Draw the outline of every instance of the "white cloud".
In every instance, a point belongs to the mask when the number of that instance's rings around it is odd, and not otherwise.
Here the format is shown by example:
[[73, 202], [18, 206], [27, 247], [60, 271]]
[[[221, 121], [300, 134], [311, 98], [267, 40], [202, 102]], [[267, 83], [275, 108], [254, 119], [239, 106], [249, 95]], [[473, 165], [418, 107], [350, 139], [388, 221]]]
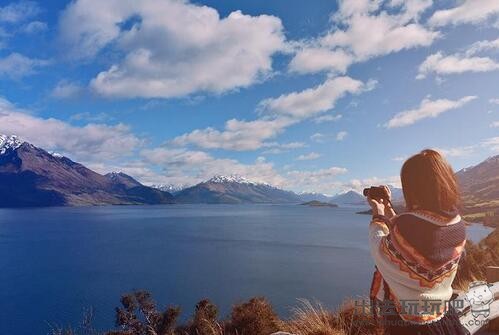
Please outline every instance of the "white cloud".
[[15, 134], [33, 144], [48, 150], [52, 150], [63, 153], [71, 158], [82, 161], [108, 160], [122, 157], [132, 153], [143, 144], [143, 141], [132, 134], [128, 126], [121, 124], [111, 126], [103, 124], [88, 124], [82, 127], [73, 126], [63, 121], [52, 118], [43, 118], [31, 115], [27, 112], [17, 108], [5, 99], [0, 98], [0, 133], [7, 134]]
[[[219, 158], [215, 158], [205, 152], [199, 151], [191, 151], [184, 149], [156, 148], [142, 151], [141, 155], [147, 163], [156, 165], [161, 167], [162, 171], [162, 178], [159, 182], [166, 182], [176, 184], [195, 184], [208, 179], [218, 174], [225, 175], [237, 174], [245, 177], [251, 180], [269, 183], [277, 186], [281, 186], [285, 184], [285, 179], [275, 171], [273, 164], [266, 161], [262, 158], [257, 158], [253, 164], [243, 164], [233, 159]], [[151, 183], [157, 183], [159, 181], [147, 180]]]
[[467, 56], [471, 56], [481, 52], [493, 50], [499, 50], [499, 38], [495, 40], [488, 40], [478, 41], [474, 43], [466, 50], [466, 54]]
[[488, 57], [468, 57], [456, 54], [456, 55], [445, 56], [440, 52], [427, 57], [425, 61], [419, 66], [419, 72], [416, 78], [421, 79], [425, 78], [430, 73], [435, 73], [439, 75], [457, 74], [467, 72], [485, 72], [499, 70], [499, 64], [490, 58]]
[[498, 104], [499, 106], [499, 98], [494, 98], [492, 99], [491, 100], [490, 98], [489, 103], [494, 104]]
[[48, 31], [48, 27], [46, 23], [41, 21], [32, 21], [23, 26], [22, 29], [23, 32], [29, 34], [33, 34], [46, 31], [47, 29]]
[[321, 133], [314, 133], [314, 134], [310, 136], [310, 138], [311, 140], [316, 142], [318, 143], [322, 143], [324, 141], [325, 135]]
[[197, 129], [189, 133], [173, 138], [172, 143], [181, 146], [192, 144], [205, 149], [215, 149], [219, 148], [238, 151], [253, 150], [261, 148], [265, 142], [275, 137], [284, 131], [284, 129], [296, 123], [329, 110], [334, 107], [336, 101], [347, 93], [359, 93], [363, 91], [372, 89], [374, 85], [372, 80], [366, 84], [348, 77], [339, 77], [333, 79], [329, 79], [324, 83], [316, 87], [299, 92], [295, 92], [264, 100], [259, 105], [258, 110], [263, 114], [269, 114], [252, 121], [244, 121], [233, 119], [226, 122], [224, 130], [222, 131], [209, 127], [204, 129]]
[[21, 22], [26, 20], [39, 14], [40, 13], [40, 9], [37, 3], [33, 1], [20, 1], [16, 2], [13, 2], [3, 7], [0, 7], [0, 22], [4, 22], [13, 24]]
[[225, 125], [225, 129], [220, 131], [213, 128], [197, 129], [189, 133], [177, 137], [173, 139], [172, 143], [183, 146], [193, 144], [199, 147], [207, 149], [213, 149], [220, 148], [230, 150], [242, 151], [249, 150], [255, 150], [263, 146], [265, 141], [273, 138], [283, 131], [285, 127], [291, 125], [294, 121], [288, 118], [279, 118], [277, 119], [259, 119], [252, 121], [242, 121], [234, 119], [228, 120]]
[[75, 97], [79, 95], [82, 91], [82, 87], [78, 84], [77, 83], [66, 80], [62, 80], [57, 83], [57, 84], [53, 89], [51, 95], [52, 97], [60, 99], [65, 99]]
[[374, 185], [390, 185], [394, 187], [401, 188], [400, 176], [396, 176], [382, 177], [373, 177], [361, 179], [353, 179], [348, 182], [341, 184], [341, 188], [346, 191], [347, 190], [355, 190], [361, 193], [363, 189]]
[[423, 100], [418, 108], [401, 112], [397, 114], [391, 119], [388, 122], [385, 126], [388, 128], [404, 127], [415, 123], [426, 118], [433, 118], [447, 111], [459, 108], [476, 98], [476, 96], [467, 96], [457, 100], [442, 99], [434, 100], [429, 100], [427, 97]]
[[12, 53], [4, 58], [0, 58], [0, 77], [7, 77], [13, 79], [19, 79], [26, 76], [30, 75], [35, 74], [38, 68], [46, 66], [50, 64], [50, 62], [46, 60], [36, 59], [32, 59], [22, 55], [18, 53]]
[[499, 128], [499, 121], [495, 121], [491, 123], [490, 126], [492, 128]]
[[287, 181], [287, 187], [296, 191], [317, 192], [329, 193], [338, 187], [339, 183], [336, 179], [338, 175], [346, 174], [348, 171], [346, 168], [333, 166], [333, 167], [311, 171], [304, 171], [296, 170], [288, 171], [285, 176]]
[[315, 73], [323, 70], [344, 73], [350, 64], [365, 61], [373, 57], [380, 56], [412, 48], [431, 45], [434, 40], [441, 35], [437, 32], [429, 29], [418, 23], [420, 14], [432, 5], [432, 0], [416, 0], [407, 1], [395, 0], [385, 2], [381, 1], [363, 1], [339, 1], [339, 9], [332, 17], [333, 26], [330, 31], [319, 38], [303, 42], [298, 47], [296, 53], [289, 66], [290, 71], [302, 73]]
[[451, 24], [458, 25], [456, 24], [471, 23], [476, 24], [484, 21], [492, 16], [496, 16], [499, 12], [499, 2], [495, 0], [463, 0], [458, 6], [448, 9], [436, 11], [431, 17], [428, 22], [434, 26], [441, 26]]
[[336, 140], [339, 141], [343, 141], [348, 134], [346, 131], [341, 131], [336, 134]]
[[296, 159], [300, 161], [314, 160], [320, 158], [322, 155], [318, 153], [314, 152], [311, 152], [307, 154], [303, 154], [297, 157]]
[[345, 73], [349, 65], [353, 63], [353, 58], [351, 54], [349, 54], [342, 50], [331, 50], [324, 48], [316, 48], [313, 47], [309, 48], [303, 48], [298, 51], [288, 66], [290, 71], [302, 74], [307, 73], [314, 73], [326, 70], [327, 71], [334, 72]]
[[463, 147], [459, 147], [447, 148], [448, 149], [442, 148], [436, 148], [434, 149], [447, 157], [463, 157], [471, 155], [475, 150], [475, 146], [461, 146]]
[[321, 85], [298, 92], [293, 92], [288, 94], [284, 94], [276, 98], [271, 98], [263, 100], [260, 104], [259, 108], [262, 113], [274, 115], [282, 115], [298, 119], [305, 119], [322, 113], [332, 109], [335, 105], [336, 101], [347, 93], [359, 93], [364, 90], [372, 88], [370, 83], [365, 84], [360, 81], [347, 77], [338, 77], [336, 78], [328, 79]]
[[279, 18], [267, 15], [253, 16], [243, 14], [239, 11], [232, 12], [227, 17], [221, 18], [215, 9], [182, 1], [168, 0], [161, 1], [149, 0], [124, 2], [120, 0], [78, 0], [70, 4], [62, 14], [60, 22], [61, 41], [68, 47], [69, 54], [73, 57], [91, 58], [104, 48], [110, 48], [125, 56], [108, 69], [100, 73], [91, 81], [91, 87], [101, 95], [119, 97], [154, 97], [163, 98], [183, 96], [198, 92], [221, 93], [251, 85], [267, 77], [272, 72], [272, 55], [285, 49], [285, 41], [282, 24]]
[[263, 151], [263, 154], [280, 154], [286, 152], [288, 152], [295, 149], [307, 147], [306, 143], [300, 142], [291, 142], [285, 143], [269, 142], [265, 142], [262, 146], [269, 149]]
[[499, 153], [499, 137], [492, 137], [494, 138], [489, 138], [483, 141], [482, 141], [481, 145], [486, 148], [495, 153]]
[[322, 115], [315, 118], [314, 117], [314, 122], [318, 124], [325, 122], [331, 122], [340, 120], [342, 117], [341, 113], [336, 115]]

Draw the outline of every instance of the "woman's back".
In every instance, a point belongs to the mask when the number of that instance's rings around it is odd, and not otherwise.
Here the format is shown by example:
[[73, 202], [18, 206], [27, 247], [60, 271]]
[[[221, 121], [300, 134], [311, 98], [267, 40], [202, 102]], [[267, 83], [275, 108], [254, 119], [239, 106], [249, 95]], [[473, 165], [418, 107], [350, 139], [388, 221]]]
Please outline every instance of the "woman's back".
[[412, 157], [403, 166], [401, 176], [405, 200], [408, 208], [405, 213], [390, 217], [389, 200], [369, 199], [373, 209], [373, 219], [370, 226], [370, 241], [371, 251], [377, 267], [377, 272], [374, 277], [371, 292], [371, 298], [384, 302], [388, 301], [394, 304], [395, 314], [384, 317], [385, 321], [400, 321], [393, 325], [386, 325], [390, 334], [408, 334], [420, 332], [426, 334], [464, 334], [458, 319], [449, 303], [453, 294], [452, 285], [466, 241], [466, 231], [465, 224], [458, 213], [459, 193], [453, 171], [436, 151], [426, 150]]

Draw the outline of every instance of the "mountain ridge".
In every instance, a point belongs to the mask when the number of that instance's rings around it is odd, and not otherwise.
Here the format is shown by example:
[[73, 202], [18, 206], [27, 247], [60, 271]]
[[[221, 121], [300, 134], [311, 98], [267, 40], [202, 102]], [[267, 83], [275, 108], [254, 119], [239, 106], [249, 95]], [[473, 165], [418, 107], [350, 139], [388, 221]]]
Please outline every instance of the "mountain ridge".
[[87, 168], [83, 165], [64, 156], [52, 154], [27, 142], [19, 140], [16, 136], [8, 136], [3, 135], [0, 140], [0, 207], [60, 206], [105, 205], [144, 204], [169, 203], [174, 202], [171, 194], [150, 188], [141, 184], [129, 176], [121, 175], [119, 180], [109, 175], [102, 175]]

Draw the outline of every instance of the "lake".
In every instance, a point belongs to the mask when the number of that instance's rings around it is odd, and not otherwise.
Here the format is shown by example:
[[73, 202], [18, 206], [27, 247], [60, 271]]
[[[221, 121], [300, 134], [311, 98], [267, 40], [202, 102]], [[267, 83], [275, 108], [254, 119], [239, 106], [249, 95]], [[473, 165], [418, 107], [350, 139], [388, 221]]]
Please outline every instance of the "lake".
[[[332, 309], [348, 297], [355, 297], [368, 294], [373, 266], [368, 250], [367, 231], [370, 216], [354, 214], [361, 208], [316, 208], [294, 205], [167, 205], [163, 206], [128, 206], [72, 208], [0, 209], [0, 335], [23, 335], [46, 334], [50, 328], [48, 324], [77, 325], [81, 320], [85, 308], [92, 307], [95, 313], [94, 324], [98, 329], [110, 329], [114, 324], [114, 308], [118, 305], [121, 294], [136, 289], [149, 290], [161, 306], [173, 304], [182, 306], [184, 319], [190, 317], [196, 302], [203, 298], [209, 298], [218, 305], [223, 315], [227, 314], [232, 304], [254, 296], [266, 296], [281, 316], [289, 316], [291, 307], [296, 306], [298, 298], [316, 299]], [[487, 235], [490, 229], [474, 224], [468, 231], [470, 238], [476, 241]]]

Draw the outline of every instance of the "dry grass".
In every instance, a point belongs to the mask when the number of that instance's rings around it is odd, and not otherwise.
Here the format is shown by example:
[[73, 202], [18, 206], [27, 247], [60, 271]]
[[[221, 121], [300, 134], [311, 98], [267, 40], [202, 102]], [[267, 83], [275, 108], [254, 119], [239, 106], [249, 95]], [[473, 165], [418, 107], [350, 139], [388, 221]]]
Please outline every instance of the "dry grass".
[[363, 313], [356, 307], [353, 300], [350, 299], [345, 301], [337, 311], [330, 311], [326, 309], [318, 302], [311, 303], [309, 300], [300, 300], [300, 305], [293, 310], [293, 316], [291, 320], [285, 323], [284, 329], [292, 333], [299, 335], [368, 335], [380, 333], [368, 309]]

